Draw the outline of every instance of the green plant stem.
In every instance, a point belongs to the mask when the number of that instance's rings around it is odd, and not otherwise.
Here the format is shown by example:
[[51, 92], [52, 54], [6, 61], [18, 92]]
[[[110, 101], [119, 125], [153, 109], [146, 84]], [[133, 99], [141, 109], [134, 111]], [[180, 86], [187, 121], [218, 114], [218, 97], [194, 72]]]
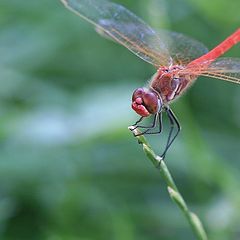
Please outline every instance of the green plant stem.
[[[171, 198], [177, 205], [183, 213], [184, 215], [187, 219], [191, 227], [193, 232], [197, 238], [197, 239], [202, 240], [207, 240], [207, 236], [202, 224], [200, 220], [197, 215], [190, 211], [187, 205], [177, 187], [167, 167], [167, 166], [160, 156], [156, 155], [149, 144], [146, 139], [143, 135], [139, 135], [141, 136], [137, 136], [138, 141], [143, 147], [144, 152], [154, 165], [155, 167], [159, 169], [161, 175], [166, 183], [168, 187], [168, 191]], [[138, 134], [141, 133], [138, 129], [134, 129], [134, 130], [129, 127], [129, 128], [134, 134]]]

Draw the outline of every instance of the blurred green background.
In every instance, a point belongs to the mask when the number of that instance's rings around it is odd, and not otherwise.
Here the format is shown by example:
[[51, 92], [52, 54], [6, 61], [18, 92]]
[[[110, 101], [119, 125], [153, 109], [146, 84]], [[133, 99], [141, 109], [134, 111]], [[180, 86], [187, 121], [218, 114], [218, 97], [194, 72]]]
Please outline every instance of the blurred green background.
[[[183, 215], [169, 198], [165, 184], [143, 153], [141, 147], [126, 128], [138, 118], [130, 108], [132, 91], [146, 82], [155, 71], [153, 67], [136, 57], [123, 47], [100, 37], [90, 25], [64, 8], [60, 1], [42, 0], [38, 1], [0, 0], [0, 9], [0, 145], [0, 239], [13, 240], [41, 239], [58, 240], [101, 240], [112, 239], [116, 240], [195, 239]], [[210, 239], [240, 239], [240, 87], [234, 84], [201, 77], [189, 91], [178, 101], [174, 103], [173, 108], [182, 125], [182, 132], [168, 153], [166, 160], [179, 188], [191, 209], [198, 214], [204, 223]], [[240, 0], [165, 0], [137, 1], [119, 0], [119, 2], [140, 16], [152, 26], [166, 28], [192, 36], [212, 48], [240, 26]], [[166, 139], [166, 132], [161, 136], [148, 137], [158, 153]], [[225, 55], [240, 57], [239, 45]]]

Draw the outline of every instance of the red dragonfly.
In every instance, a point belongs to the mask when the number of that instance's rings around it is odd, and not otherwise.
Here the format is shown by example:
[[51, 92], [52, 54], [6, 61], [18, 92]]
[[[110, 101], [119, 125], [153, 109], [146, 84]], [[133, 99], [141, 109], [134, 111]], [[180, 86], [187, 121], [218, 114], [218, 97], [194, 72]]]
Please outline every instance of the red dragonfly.
[[[132, 109], [142, 117], [131, 127], [132, 131], [139, 127], [145, 130], [140, 134], [150, 134], [161, 133], [162, 129], [162, 113], [165, 112], [169, 120], [171, 126], [165, 149], [161, 156], [163, 160], [167, 151], [177, 136], [180, 130], [180, 125], [169, 105], [174, 100], [183, 94], [194, 82], [200, 76], [206, 76], [240, 84], [240, 58], [218, 58], [240, 41], [240, 27], [238, 29], [215, 48], [208, 52], [204, 45], [197, 41], [178, 33], [167, 31], [157, 31], [153, 29], [142, 20], [123, 6], [103, 0], [61, 0], [65, 6], [78, 15], [95, 26], [98, 31], [102, 33], [105, 37], [109, 38], [124, 46], [142, 59], [156, 67], [157, 71], [152, 78], [147, 87], [142, 87], [135, 90], [132, 96]], [[150, 115], [154, 116], [152, 126], [147, 126], [138, 125], [142, 120]], [[158, 131], [154, 131], [158, 125]], [[173, 131], [176, 126], [176, 132]]]

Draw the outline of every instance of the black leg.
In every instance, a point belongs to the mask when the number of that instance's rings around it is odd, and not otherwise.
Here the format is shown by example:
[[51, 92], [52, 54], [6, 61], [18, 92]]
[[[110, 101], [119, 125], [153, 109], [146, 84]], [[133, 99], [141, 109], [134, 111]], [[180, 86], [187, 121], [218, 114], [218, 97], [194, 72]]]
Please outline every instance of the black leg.
[[[156, 113], [154, 116], [154, 118], [153, 122], [151, 126], [136, 126], [133, 130], [137, 128], [146, 128], [148, 129], [138, 134], [134, 134], [135, 137], [138, 136], [146, 134], [155, 134], [153, 133], [147, 133], [148, 131], [156, 127], [159, 114], [160, 113]], [[160, 131], [156, 132], [159, 133], [159, 132]]]
[[[173, 112], [170, 108], [166, 108], [165, 110], [169, 119], [171, 127], [170, 130], [168, 137], [167, 143], [163, 153], [161, 156], [164, 160], [165, 154], [166, 156], [167, 151], [176, 138], [179, 133], [181, 129], [181, 127], [176, 117]], [[175, 124], [177, 128], [176, 132], [172, 138], [172, 134], [175, 126]]]
[[147, 126], [137, 125], [139, 123], [143, 120], [144, 117], [141, 117], [136, 123], [132, 125], [134, 128], [131, 128], [131, 131], [135, 130], [137, 128], [143, 128], [147, 129], [145, 128], [149, 129], [154, 128], [154, 126], [157, 124], [155, 122], [157, 118], [158, 113], [154, 115], [154, 117], [153, 124], [151, 126]]
[[150, 134], [148, 135], [153, 134], [158, 134], [162, 132], [162, 113], [161, 111], [158, 115], [159, 127], [158, 131], [154, 132], [148, 132], [148, 130], [150, 130], [149, 128], [147, 131], [146, 130], [144, 134]]
[[141, 117], [140, 118], [140, 119], [135, 122], [132, 126], [134, 128], [129, 129], [132, 131], [136, 129], [137, 127], [138, 129], [138, 125], [137, 124], [141, 122], [144, 118], [143, 116]]

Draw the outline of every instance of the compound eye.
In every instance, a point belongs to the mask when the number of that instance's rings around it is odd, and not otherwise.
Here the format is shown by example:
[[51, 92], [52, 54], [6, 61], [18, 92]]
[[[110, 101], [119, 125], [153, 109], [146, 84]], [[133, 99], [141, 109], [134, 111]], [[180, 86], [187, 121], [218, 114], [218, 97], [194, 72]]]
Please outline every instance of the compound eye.
[[132, 97], [132, 101], [134, 101], [138, 98], [143, 96], [142, 95], [145, 93], [145, 89], [143, 88], [140, 88], [136, 89], [133, 93]]
[[157, 112], [158, 110], [158, 106], [159, 108], [158, 103], [159, 105], [158, 99], [158, 95], [157, 97], [156, 93], [152, 92], [147, 92], [149, 93], [145, 93], [142, 98], [145, 106], [150, 113], [153, 114]]

